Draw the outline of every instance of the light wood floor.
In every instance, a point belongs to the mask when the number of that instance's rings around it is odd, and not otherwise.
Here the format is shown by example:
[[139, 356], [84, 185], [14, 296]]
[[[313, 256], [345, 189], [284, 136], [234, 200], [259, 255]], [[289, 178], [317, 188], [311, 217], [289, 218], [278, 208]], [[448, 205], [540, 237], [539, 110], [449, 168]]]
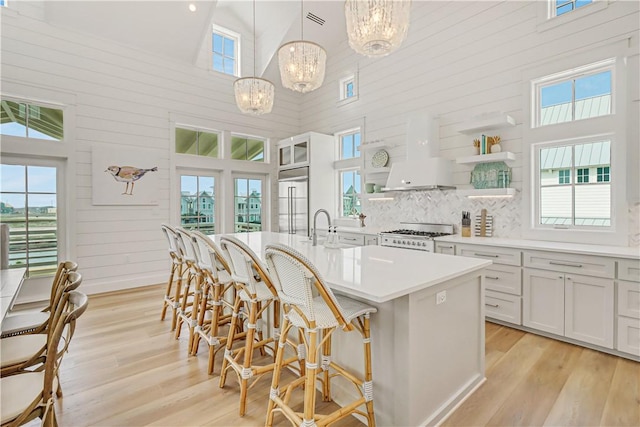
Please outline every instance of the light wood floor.
[[[206, 351], [202, 349], [197, 357], [186, 356], [187, 332], [178, 341], [169, 333], [170, 321], [160, 322], [159, 317], [163, 290], [160, 285], [130, 291], [90, 297], [90, 309], [79, 319], [77, 330], [61, 370], [64, 397], [56, 403], [56, 412], [61, 426], [254, 426], [264, 425], [270, 377], [265, 377], [249, 393], [248, 413], [242, 418], [238, 417], [238, 385], [231, 374], [224, 389], [218, 388], [220, 353], [216, 363], [216, 373], [210, 377], [206, 372]], [[535, 426], [640, 426], [640, 364], [612, 356], [493, 324], [486, 323], [486, 366], [487, 382], [445, 422], [446, 426], [524, 425]], [[361, 426], [357, 420], [349, 418], [335, 425], [344, 426]], [[276, 415], [277, 425], [288, 425], [281, 415]]]

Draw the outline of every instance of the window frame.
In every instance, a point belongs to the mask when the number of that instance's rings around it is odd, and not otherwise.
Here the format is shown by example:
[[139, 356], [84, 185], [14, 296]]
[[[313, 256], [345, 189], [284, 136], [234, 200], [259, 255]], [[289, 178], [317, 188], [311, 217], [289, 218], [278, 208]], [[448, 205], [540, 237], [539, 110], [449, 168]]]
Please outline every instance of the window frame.
[[[340, 107], [349, 104], [358, 100], [359, 96], [358, 72], [354, 72], [347, 75], [343, 77], [338, 80], [338, 97], [337, 106]], [[347, 98], [347, 87], [350, 82], [353, 86], [353, 95]]]
[[337, 157], [340, 161], [343, 160], [359, 159], [362, 158], [362, 154], [360, 150], [356, 147], [355, 142], [355, 138], [354, 136], [353, 156], [348, 158], [343, 157], [343, 138], [346, 136], [360, 134], [360, 147], [362, 144], [362, 135], [361, 128], [357, 127], [336, 133], [335, 135], [338, 141], [338, 155]]
[[567, 25], [573, 21], [578, 20], [591, 14], [596, 13], [605, 9], [609, 6], [609, 0], [595, 0], [590, 4], [575, 9], [570, 12], [559, 15], [555, 15], [555, 0], [547, 0], [545, 1], [537, 1], [537, 32], [543, 32], [563, 25]]
[[357, 202], [361, 201], [363, 185], [363, 181], [362, 170], [358, 167], [347, 168], [337, 170], [338, 175], [337, 179], [339, 191], [338, 212], [338, 218], [353, 218], [358, 216], [350, 213], [346, 214], [343, 214], [344, 210], [344, 194], [342, 193], [343, 187], [343, 174], [353, 172], [357, 173], [360, 179], [360, 192], [356, 193], [356, 206], [360, 205], [360, 209], [358, 213], [362, 212], [362, 204]]
[[[182, 224], [182, 214], [181, 210], [182, 196], [182, 176], [192, 176], [209, 178], [213, 178], [214, 182], [213, 194], [214, 206], [213, 205], [214, 229], [216, 234], [222, 233], [223, 221], [224, 220], [221, 216], [220, 205], [221, 174], [217, 171], [205, 170], [198, 168], [178, 167], [176, 170], [177, 191], [178, 195], [177, 199], [181, 208], [178, 211], [178, 222], [184, 227]], [[196, 226], [195, 229], [200, 230], [199, 223], [196, 222]], [[196, 196], [196, 205], [198, 205], [197, 200], [198, 196]]]
[[[626, 57], [634, 54], [626, 42], [621, 40], [597, 48], [586, 50], [539, 65], [523, 71], [523, 106], [524, 118], [522, 127], [523, 149], [522, 226], [521, 231], [522, 237], [528, 239], [594, 244], [629, 245], [628, 230], [629, 226], [628, 215], [629, 206], [626, 199], [628, 183], [626, 179], [620, 179], [611, 185], [611, 227], [605, 230], [543, 229], [535, 224], [537, 216], [535, 166], [535, 145], [542, 143], [569, 142], [597, 138], [606, 136], [611, 138], [611, 160], [610, 165], [616, 176], [625, 177], [627, 173], [627, 125], [626, 112], [628, 108], [626, 95], [628, 83]], [[603, 63], [611, 60], [616, 61], [612, 75], [612, 114], [576, 121], [560, 123], [550, 126], [536, 127], [534, 106], [535, 94], [533, 82], [553, 75], [566, 74], [571, 70], [577, 70], [598, 63]]]
[[[261, 219], [260, 224], [260, 231], [270, 231], [270, 216], [268, 210], [270, 205], [269, 201], [268, 186], [269, 181], [268, 176], [259, 174], [242, 172], [238, 171], [233, 173], [230, 182], [230, 193], [232, 202], [231, 223], [231, 233], [241, 232], [243, 231], [236, 231], [236, 199], [235, 188], [236, 180], [240, 179], [253, 180], [260, 180], [261, 184], [261, 194], [260, 198], [261, 202], [260, 211], [260, 215]], [[251, 200], [247, 195], [245, 204], [248, 206], [248, 220], [250, 221], [251, 214], [250, 210]]]
[[[241, 44], [241, 34], [224, 27], [212, 23], [210, 51], [210, 67], [211, 71], [225, 75], [241, 77], [241, 55], [242, 51]], [[223, 37], [234, 40], [234, 56], [235, 62], [233, 75], [222, 71], [216, 70], [214, 67], [214, 63], [213, 38], [214, 33]]]
[[[231, 132], [229, 140], [229, 151], [230, 149], [229, 159], [236, 161], [254, 163], [263, 163], [265, 164], [269, 163], [269, 139], [265, 137], [250, 135], [242, 133]], [[261, 161], [245, 159], [234, 159], [232, 153], [233, 147], [232, 138], [239, 138], [255, 140], [262, 141], [263, 143], [263, 160]], [[245, 154], [248, 154], [247, 145], [245, 141]]]
[[[223, 147], [223, 132], [218, 130], [210, 129], [196, 126], [177, 123], [173, 129], [173, 153], [179, 155], [196, 156], [205, 158], [218, 159], [222, 159]], [[199, 133], [203, 133], [216, 134], [218, 138], [217, 156], [211, 156], [199, 154], [199, 136], [196, 142], [195, 154], [178, 152], [176, 146], [177, 142], [175, 138], [178, 129], [193, 131]]]

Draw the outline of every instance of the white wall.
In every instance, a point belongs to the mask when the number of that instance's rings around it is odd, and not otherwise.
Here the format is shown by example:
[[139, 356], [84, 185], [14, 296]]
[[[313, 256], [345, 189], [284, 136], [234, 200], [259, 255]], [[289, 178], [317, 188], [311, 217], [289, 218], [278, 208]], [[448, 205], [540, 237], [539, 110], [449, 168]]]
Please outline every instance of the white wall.
[[[455, 130], [476, 115], [497, 111], [506, 112], [516, 119], [517, 126], [496, 131], [502, 138], [502, 150], [516, 153], [516, 160], [513, 164], [512, 186], [521, 190], [525, 173], [523, 169], [522, 126], [524, 113], [523, 74], [530, 68], [574, 53], [630, 38], [629, 45], [635, 53], [629, 62], [630, 80], [638, 80], [638, 31], [640, 24], [638, 1], [612, 1], [604, 8], [561, 25], [546, 29], [540, 14], [544, 7], [543, 1], [471, 1], [413, 1], [411, 22], [407, 39], [399, 50], [384, 58], [372, 59], [357, 55], [344, 43], [338, 53], [330, 57], [324, 87], [303, 98], [302, 127], [327, 133], [345, 129], [347, 123], [365, 118], [365, 141], [382, 139], [390, 145], [390, 163], [402, 159], [405, 154], [404, 142], [407, 119], [411, 112], [425, 110], [440, 117], [440, 155], [450, 159], [475, 154], [472, 144], [473, 136], [460, 134]], [[363, 211], [368, 215], [367, 223], [384, 227], [397, 220], [423, 220], [436, 218], [458, 224], [462, 208], [477, 213], [483, 206], [502, 223], [502, 237], [519, 237], [522, 197], [516, 197], [510, 201], [499, 200], [480, 202], [460, 198], [453, 192], [433, 197], [423, 194], [397, 196], [394, 202], [363, 202]], [[359, 100], [342, 107], [336, 105], [339, 79], [351, 70], [359, 70]], [[629, 237], [630, 244], [639, 245], [637, 196], [630, 196], [627, 213], [632, 231]], [[454, 180], [457, 187], [469, 187], [470, 165], [454, 165]], [[635, 144], [636, 157], [630, 158], [637, 166], [638, 120], [632, 119], [629, 124], [630, 145]], [[635, 106], [636, 116], [638, 99], [636, 82], [628, 106]], [[630, 185], [636, 187], [631, 193], [637, 193], [637, 186], [631, 178]], [[442, 210], [452, 213], [442, 219]]]
[[[179, 206], [179, 197], [169, 193], [178, 186], [172, 167], [179, 163], [172, 154], [171, 120], [186, 121], [221, 130], [269, 137], [274, 141], [299, 133], [299, 96], [276, 87], [276, 102], [272, 114], [260, 117], [246, 116], [237, 111], [232, 86], [235, 78], [207, 70], [201, 61], [196, 65], [177, 63], [106, 41], [52, 26], [38, 19], [42, 10], [15, 3], [19, 10], [2, 10], [2, 95], [64, 104], [76, 116], [68, 121], [76, 124], [66, 135], [65, 149], [61, 151], [68, 161], [69, 181], [66, 194], [70, 198], [68, 218], [76, 224], [70, 224], [68, 256], [78, 262], [84, 279], [83, 288], [90, 293], [162, 282], [166, 280], [169, 267], [165, 241], [160, 230], [161, 222], [178, 223], [177, 208], [172, 216], [171, 205]], [[159, 172], [160, 178], [158, 206], [92, 206], [91, 165], [91, 147], [98, 144], [122, 151], [132, 147], [152, 150], [160, 156]], [[232, 172], [244, 168], [239, 162], [221, 162], [214, 159], [194, 159], [193, 166], [205, 169], [217, 169], [230, 187]], [[39, 148], [3, 144], [3, 154], [43, 155]], [[48, 290], [26, 285], [20, 301], [48, 297]], [[271, 165], [251, 165], [251, 171], [271, 174], [275, 167]]]

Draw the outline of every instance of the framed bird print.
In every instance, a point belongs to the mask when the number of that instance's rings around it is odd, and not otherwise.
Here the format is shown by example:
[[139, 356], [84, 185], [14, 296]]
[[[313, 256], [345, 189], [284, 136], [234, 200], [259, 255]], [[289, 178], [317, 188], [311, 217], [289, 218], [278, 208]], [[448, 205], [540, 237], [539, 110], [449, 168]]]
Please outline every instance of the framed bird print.
[[92, 205], [158, 205], [159, 168], [158, 170], [159, 155], [151, 150], [125, 148], [119, 149], [112, 147], [105, 147], [94, 145], [92, 149]]

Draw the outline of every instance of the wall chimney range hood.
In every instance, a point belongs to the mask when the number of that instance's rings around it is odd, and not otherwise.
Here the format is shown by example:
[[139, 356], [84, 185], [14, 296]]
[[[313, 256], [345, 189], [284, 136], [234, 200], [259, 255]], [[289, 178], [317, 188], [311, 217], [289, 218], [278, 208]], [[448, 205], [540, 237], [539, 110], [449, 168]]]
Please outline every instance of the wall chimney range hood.
[[411, 115], [407, 124], [406, 148], [407, 156], [406, 162], [393, 162], [384, 191], [400, 191], [439, 190], [454, 189], [452, 177], [451, 164], [450, 160], [439, 157], [439, 123], [437, 119], [425, 113]]

